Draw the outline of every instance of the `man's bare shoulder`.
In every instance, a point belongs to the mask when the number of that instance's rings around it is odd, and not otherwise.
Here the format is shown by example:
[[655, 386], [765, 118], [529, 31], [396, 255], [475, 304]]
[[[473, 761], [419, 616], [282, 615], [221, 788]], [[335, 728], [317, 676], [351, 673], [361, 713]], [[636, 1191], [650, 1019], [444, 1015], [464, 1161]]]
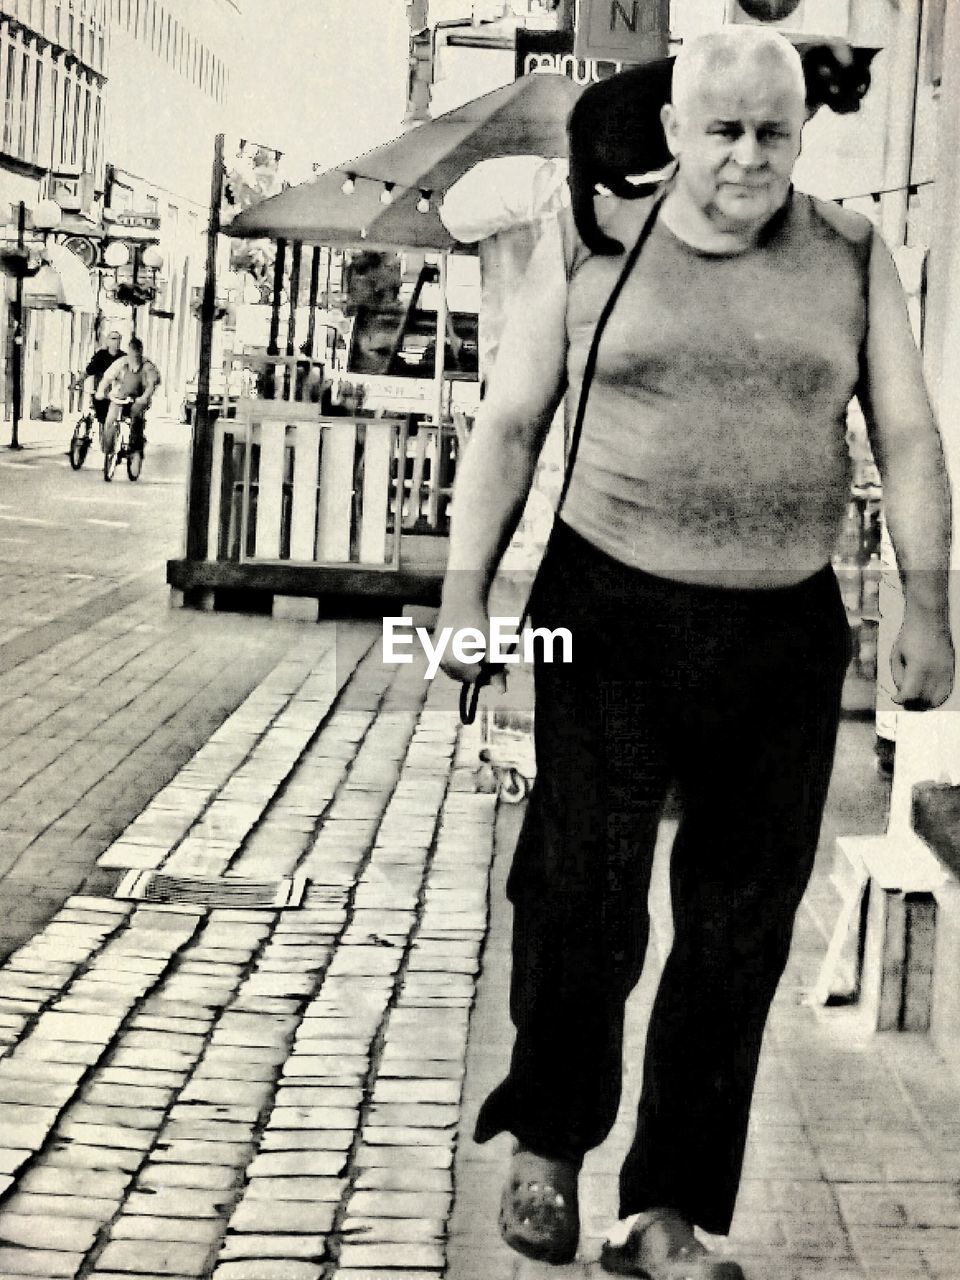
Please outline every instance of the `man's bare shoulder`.
[[839, 205], [834, 202], [807, 195], [805, 199], [809, 205], [812, 217], [817, 219], [853, 245], [863, 246], [869, 243], [874, 233], [874, 225], [868, 217], [861, 213]]

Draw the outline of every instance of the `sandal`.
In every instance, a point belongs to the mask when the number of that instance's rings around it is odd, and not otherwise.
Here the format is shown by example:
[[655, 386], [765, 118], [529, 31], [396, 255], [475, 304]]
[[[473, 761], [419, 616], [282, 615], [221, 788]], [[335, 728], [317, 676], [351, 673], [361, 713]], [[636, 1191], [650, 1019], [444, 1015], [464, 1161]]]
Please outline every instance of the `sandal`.
[[638, 1216], [624, 1243], [619, 1245], [606, 1242], [603, 1247], [600, 1262], [605, 1271], [619, 1275], [639, 1277], [643, 1280], [746, 1280], [741, 1267], [734, 1260], [715, 1258], [696, 1237], [691, 1226], [674, 1210], [657, 1209]]
[[509, 1246], [526, 1257], [556, 1265], [570, 1263], [576, 1255], [580, 1228], [577, 1184], [580, 1162], [539, 1156], [517, 1144], [502, 1195], [499, 1224], [502, 1237]]

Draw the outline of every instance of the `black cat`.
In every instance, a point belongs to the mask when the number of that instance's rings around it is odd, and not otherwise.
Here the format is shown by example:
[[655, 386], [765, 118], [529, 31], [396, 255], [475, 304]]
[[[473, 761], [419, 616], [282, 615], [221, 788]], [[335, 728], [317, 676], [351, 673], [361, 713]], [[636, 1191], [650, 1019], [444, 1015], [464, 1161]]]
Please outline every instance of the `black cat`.
[[802, 59], [807, 90], [808, 119], [822, 105], [840, 114], [847, 114], [857, 111], [871, 84], [871, 63], [879, 50], [871, 48], [854, 48], [842, 40], [806, 45], [796, 43]]
[[[653, 185], [630, 183], [627, 176], [658, 172], [671, 162], [660, 119], [661, 108], [670, 100], [673, 56], [643, 63], [587, 87], [573, 108], [568, 123], [571, 205], [577, 229], [586, 246], [597, 254], [616, 255], [623, 252], [623, 244], [602, 232], [595, 217], [594, 196], [598, 184], [620, 198], [633, 199], [651, 193]], [[870, 65], [877, 50], [853, 48], [840, 40], [796, 44], [802, 60], [807, 90], [808, 119], [824, 104], [837, 113], [856, 112], [871, 83]]]

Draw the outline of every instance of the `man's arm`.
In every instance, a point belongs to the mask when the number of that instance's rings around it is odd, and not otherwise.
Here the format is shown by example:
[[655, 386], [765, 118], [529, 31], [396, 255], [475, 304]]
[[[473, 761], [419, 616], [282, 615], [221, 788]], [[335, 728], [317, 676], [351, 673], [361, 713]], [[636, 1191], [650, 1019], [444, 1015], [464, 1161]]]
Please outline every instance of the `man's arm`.
[[144, 392], [134, 402], [135, 407], [142, 410], [148, 408], [159, 382], [159, 373], [153, 362], [145, 361], [143, 365]]
[[[438, 629], [474, 627], [487, 631], [487, 597], [496, 569], [522, 513], [542, 445], [566, 386], [566, 278], [561, 249], [555, 236], [547, 230], [535, 248], [522, 283], [510, 305], [487, 395], [458, 468], [453, 502], [450, 546]], [[443, 668], [456, 679], [476, 679], [480, 666], [460, 663], [450, 655]]]
[[951, 493], [939, 433], [925, 386], [920, 358], [914, 339], [896, 266], [885, 244], [876, 236], [870, 265], [870, 302], [864, 367], [858, 394], [883, 484], [885, 513], [903, 584], [905, 605], [903, 626], [891, 659], [898, 700], [911, 709], [939, 706], [949, 695], [953, 685], [954, 658], [950, 635], [948, 591], [951, 535]]

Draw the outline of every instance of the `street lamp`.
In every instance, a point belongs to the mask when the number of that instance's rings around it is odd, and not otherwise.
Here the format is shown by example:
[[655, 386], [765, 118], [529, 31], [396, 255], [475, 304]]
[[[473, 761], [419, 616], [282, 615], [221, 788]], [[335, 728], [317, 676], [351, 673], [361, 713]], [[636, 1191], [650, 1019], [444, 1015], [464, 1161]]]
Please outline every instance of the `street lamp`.
[[[106, 244], [103, 253], [104, 263], [115, 271], [117, 285], [113, 296], [121, 303], [130, 307], [132, 314], [132, 334], [136, 336], [138, 308], [156, 297], [156, 272], [162, 268], [164, 260], [162, 252], [155, 244], [138, 244], [114, 239]], [[131, 279], [120, 282], [119, 273], [132, 260]], [[145, 283], [139, 279], [141, 271], [149, 273], [149, 280]]]

